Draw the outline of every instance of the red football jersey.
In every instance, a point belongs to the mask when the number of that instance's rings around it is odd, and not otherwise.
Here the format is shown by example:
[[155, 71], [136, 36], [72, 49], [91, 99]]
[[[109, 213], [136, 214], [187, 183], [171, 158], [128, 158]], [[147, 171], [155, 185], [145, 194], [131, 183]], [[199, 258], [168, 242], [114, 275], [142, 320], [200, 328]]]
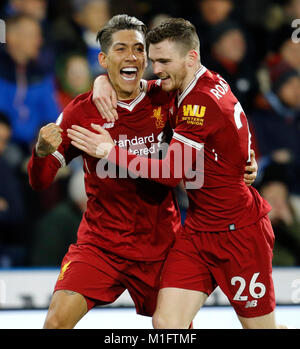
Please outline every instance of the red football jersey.
[[[245, 167], [250, 158], [251, 137], [246, 117], [240, 104], [231, 91], [229, 86], [221, 76], [208, 70], [203, 65], [195, 75], [195, 77], [181, 94], [175, 99], [174, 104], [170, 109], [172, 127], [174, 131], [173, 137], [166, 158], [162, 160], [140, 159], [140, 166], [136, 172], [140, 175], [149, 178], [155, 167], [159, 167], [160, 175], [154, 180], [174, 187], [182, 179], [178, 174], [178, 163], [182, 168], [183, 177], [185, 181], [189, 199], [189, 207], [185, 222], [186, 226], [194, 230], [203, 231], [225, 231], [243, 227], [252, 224], [270, 211], [271, 207], [258, 193], [253, 187], [247, 187], [244, 181], [244, 175]], [[115, 147], [116, 158], [109, 154], [109, 159], [124, 167], [134, 159], [134, 155], [126, 154], [124, 150]], [[191, 174], [187, 171], [187, 165], [194, 173], [199, 175], [198, 181], [193, 189], [192, 180], [186, 177]], [[195, 164], [202, 155], [203, 166], [196, 168]], [[169, 172], [169, 178], [163, 178], [162, 173], [167, 168]], [[200, 189], [199, 183], [200, 177], [204, 178]], [[193, 152], [186, 152], [188, 147]], [[173, 147], [178, 144], [181, 148]], [[178, 150], [176, 159], [176, 149]]]
[[[152, 261], [163, 260], [174, 240], [174, 233], [180, 228], [180, 215], [172, 189], [143, 178], [134, 179], [121, 172], [115, 167], [110, 171], [106, 160], [100, 160], [90, 156], [71, 145], [66, 130], [73, 125], [79, 125], [95, 132], [91, 127], [91, 123], [98, 124], [108, 129], [116, 144], [125, 148], [138, 155], [147, 157], [151, 154], [158, 153], [159, 143], [162, 137], [168, 116], [168, 104], [171, 98], [162, 92], [155, 82], [142, 81], [140, 94], [133, 100], [127, 103], [119, 101], [117, 110], [120, 118], [113, 123], [108, 123], [102, 119], [92, 101], [92, 93], [80, 95], [66, 107], [57, 122], [63, 130], [62, 136], [63, 140], [57, 151], [51, 155], [40, 159], [33, 153], [28, 166], [29, 179], [33, 188], [39, 190], [48, 186], [53, 180], [58, 169], [69, 162], [74, 158], [81, 155], [83, 159], [85, 175], [85, 185], [88, 198], [87, 208], [83, 216], [78, 232], [78, 244], [88, 244], [117, 255], [131, 260]], [[100, 178], [109, 173], [110, 177]], [[166, 104], [166, 108], [160, 106]]]

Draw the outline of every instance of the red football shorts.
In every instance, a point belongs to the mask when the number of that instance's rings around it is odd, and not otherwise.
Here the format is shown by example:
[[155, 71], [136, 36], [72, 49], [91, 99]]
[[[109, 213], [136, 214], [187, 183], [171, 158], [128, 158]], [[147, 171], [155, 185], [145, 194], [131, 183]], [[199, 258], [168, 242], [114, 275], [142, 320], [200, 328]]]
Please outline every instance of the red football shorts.
[[272, 276], [272, 263], [274, 239], [274, 233], [268, 216], [264, 216], [254, 224], [234, 231], [226, 232], [196, 232], [183, 228], [180, 234], [176, 237], [176, 241], [168, 256], [163, 269], [160, 288], [171, 287], [200, 291], [210, 295], [217, 286], [221, 288], [234, 308], [237, 314], [243, 317], [255, 317], [265, 315], [273, 311], [275, 307], [275, 297]]
[[61, 290], [70, 290], [79, 293], [84, 296], [87, 302], [88, 310], [97, 305], [105, 305], [113, 302], [127, 289], [135, 304], [136, 310], [138, 314], [149, 316], [153, 315], [156, 305], [160, 276], [163, 262], [147, 262], [131, 261], [105, 252], [92, 246], [72, 244], [70, 247], [61, 264], [61, 271], [55, 286], [54, 291]]

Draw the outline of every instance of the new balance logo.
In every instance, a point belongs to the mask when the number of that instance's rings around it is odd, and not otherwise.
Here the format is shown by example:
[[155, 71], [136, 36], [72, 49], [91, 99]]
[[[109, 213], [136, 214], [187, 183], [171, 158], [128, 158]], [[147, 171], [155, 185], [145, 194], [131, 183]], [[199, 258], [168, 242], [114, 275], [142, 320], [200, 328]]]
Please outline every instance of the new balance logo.
[[114, 127], [114, 123], [104, 123], [102, 127], [105, 129], [112, 128]]
[[247, 301], [246, 306], [245, 304], [245, 308], [252, 308], [257, 306], [257, 300], [253, 300], [251, 301]]

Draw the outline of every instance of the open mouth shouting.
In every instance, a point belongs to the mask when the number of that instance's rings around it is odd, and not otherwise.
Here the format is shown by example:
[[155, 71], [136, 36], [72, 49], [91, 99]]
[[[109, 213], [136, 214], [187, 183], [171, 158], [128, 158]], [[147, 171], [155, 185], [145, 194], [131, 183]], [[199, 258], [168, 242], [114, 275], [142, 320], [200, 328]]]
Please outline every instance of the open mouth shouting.
[[125, 67], [120, 70], [120, 73], [123, 79], [127, 81], [132, 81], [136, 79], [137, 78], [137, 74], [138, 70], [136, 67]]

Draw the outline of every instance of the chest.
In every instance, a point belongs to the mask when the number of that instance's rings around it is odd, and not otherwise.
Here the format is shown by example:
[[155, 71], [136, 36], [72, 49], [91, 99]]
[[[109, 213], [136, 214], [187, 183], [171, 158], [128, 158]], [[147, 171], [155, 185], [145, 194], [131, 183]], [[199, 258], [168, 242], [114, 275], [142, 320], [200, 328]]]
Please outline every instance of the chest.
[[[168, 109], [161, 106], [155, 106], [148, 104], [137, 110], [133, 110], [131, 111], [121, 107], [118, 111], [119, 119], [114, 122], [110, 122], [104, 121], [99, 115], [91, 116], [83, 121], [82, 126], [93, 132], [95, 132], [91, 127], [91, 123], [99, 124], [109, 132], [115, 144], [121, 148], [123, 148], [136, 155], [145, 157], [156, 156], [159, 152], [163, 138], [164, 130], [168, 115]], [[90, 168], [94, 168], [99, 159], [97, 159], [84, 154], [84, 161], [89, 164]]]

